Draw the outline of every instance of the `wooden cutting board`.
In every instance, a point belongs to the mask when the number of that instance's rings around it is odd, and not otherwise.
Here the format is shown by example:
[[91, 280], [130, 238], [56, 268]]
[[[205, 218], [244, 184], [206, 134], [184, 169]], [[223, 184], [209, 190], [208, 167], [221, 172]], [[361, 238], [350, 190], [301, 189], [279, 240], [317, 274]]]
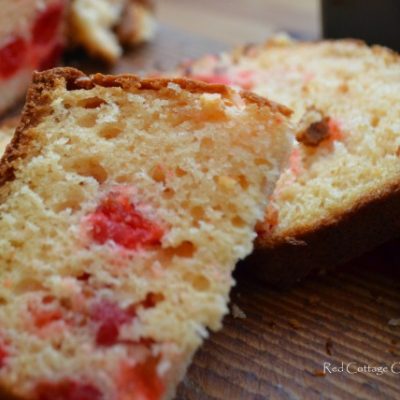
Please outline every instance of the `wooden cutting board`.
[[[233, 291], [231, 305], [233, 313], [225, 318], [223, 331], [213, 334], [198, 353], [185, 379], [179, 388], [176, 400], [200, 400], [323, 399], [400, 399], [400, 265], [399, 242], [393, 242], [372, 253], [354, 261], [334, 272], [324, 276], [314, 276], [296, 287], [283, 292], [272, 289], [253, 278], [245, 267], [237, 277], [238, 285]], [[225, 44], [180, 32], [172, 28], [162, 27], [156, 41], [129, 54], [113, 69], [108, 71], [104, 65], [82, 63], [79, 56], [72, 57], [68, 62], [89, 72], [134, 72], [170, 69], [183, 59], [225, 49]], [[377, 371], [354, 371], [354, 367], [362, 368], [389, 368], [382, 375]], [[333, 367], [341, 367], [343, 362], [344, 367], [351, 363], [350, 372], [333, 372]], [[324, 371], [324, 363], [330, 363], [331, 373]], [[398, 374], [390, 371], [391, 365]]]

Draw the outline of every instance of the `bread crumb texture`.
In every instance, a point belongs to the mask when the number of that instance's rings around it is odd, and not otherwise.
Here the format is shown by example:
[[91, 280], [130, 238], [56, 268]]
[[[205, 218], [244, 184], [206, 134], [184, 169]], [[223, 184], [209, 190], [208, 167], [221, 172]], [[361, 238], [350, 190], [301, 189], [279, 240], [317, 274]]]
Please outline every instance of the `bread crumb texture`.
[[[3, 388], [24, 399], [130, 399], [151, 400], [171, 398], [195, 351], [211, 330], [220, 329], [222, 316], [227, 313], [229, 291], [234, 282], [231, 273], [236, 262], [251, 252], [256, 221], [262, 218], [268, 196], [290, 151], [292, 136], [286, 116], [267, 104], [249, 100], [221, 87], [197, 86], [178, 81], [140, 81], [136, 78], [86, 77], [71, 69], [59, 69], [54, 72], [36, 74], [20, 127], [2, 163], [12, 162], [13, 177], [0, 188], [0, 379]], [[10, 162], [13, 150], [26, 153]]]

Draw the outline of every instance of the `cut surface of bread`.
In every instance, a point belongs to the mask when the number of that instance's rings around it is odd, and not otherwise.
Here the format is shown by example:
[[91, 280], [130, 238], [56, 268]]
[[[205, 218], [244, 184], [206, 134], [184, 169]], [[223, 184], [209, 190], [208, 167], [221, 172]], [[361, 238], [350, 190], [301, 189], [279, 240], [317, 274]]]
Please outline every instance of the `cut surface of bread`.
[[290, 279], [317, 266], [322, 267], [345, 260], [381, 243], [398, 231], [399, 207], [387, 206], [399, 196], [400, 172], [400, 109], [397, 105], [400, 99], [400, 59], [397, 54], [381, 47], [369, 47], [356, 40], [328, 41], [314, 43], [296, 42], [284, 37], [277, 37], [264, 45], [243, 47], [231, 53], [205, 57], [182, 66], [179, 74], [205, 81], [223, 83], [248, 89], [286, 105], [294, 110], [292, 120], [297, 126], [298, 143], [290, 158], [290, 164], [280, 179], [266, 213], [265, 223], [259, 225], [258, 248], [266, 250], [262, 258], [268, 279], [279, 280], [281, 274]]
[[211, 85], [185, 80], [142, 79], [132, 76], [86, 76], [75, 69], [61, 68], [35, 74], [21, 121], [0, 165], [0, 387], [4, 392], [24, 400], [72, 399], [109, 400], [154, 400], [171, 398], [195, 351], [211, 330], [219, 329], [228, 304], [234, 264], [252, 251], [256, 223], [263, 215], [269, 195], [289, 154], [292, 141], [287, 109], [250, 94], [236, 92], [220, 85]]
[[73, 0], [71, 4], [70, 21], [70, 35], [73, 41], [83, 46], [92, 54], [102, 58], [109, 62], [114, 63], [122, 54], [123, 50], [120, 44], [129, 45], [133, 45], [150, 40], [154, 36], [155, 30], [155, 23], [152, 4], [148, 1], [130, 0]]

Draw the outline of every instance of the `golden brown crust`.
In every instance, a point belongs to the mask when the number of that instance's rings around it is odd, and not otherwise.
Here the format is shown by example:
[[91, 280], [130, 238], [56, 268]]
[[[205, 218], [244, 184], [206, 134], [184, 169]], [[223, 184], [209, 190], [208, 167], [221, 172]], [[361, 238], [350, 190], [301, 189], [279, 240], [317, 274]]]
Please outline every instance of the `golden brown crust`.
[[260, 234], [256, 241], [256, 252], [249, 258], [248, 263], [254, 266], [253, 270], [256, 275], [274, 285], [285, 286], [292, 284], [308, 275], [313, 271], [329, 269], [358, 256], [376, 247], [397, 235], [400, 229], [400, 179], [388, 185], [381, 191], [361, 200], [355, 207], [343, 214], [332, 217], [318, 226], [308, 227], [301, 231], [293, 232], [290, 238], [277, 238], [270, 240], [267, 236]]
[[[37, 151], [31, 145], [33, 137], [29, 129], [38, 125], [43, 117], [47, 115], [50, 111], [48, 106], [50, 98], [47, 92], [55, 86], [57, 81], [62, 77], [62, 68], [51, 70], [51, 75], [47, 72], [39, 73], [35, 73], [33, 77], [33, 81], [28, 91], [24, 108], [22, 113], [21, 120], [18, 126], [11, 142], [8, 146], [0, 162], [0, 190], [5, 183], [14, 179], [15, 166], [18, 161], [25, 158], [29, 155], [34, 155]], [[45, 78], [49, 75], [53, 77], [49, 80]], [[69, 73], [73, 76], [73, 70]]]
[[[223, 85], [205, 83], [182, 78], [171, 79], [165, 78], [153, 78], [141, 79], [135, 75], [123, 75], [113, 76], [98, 74], [88, 76], [75, 68], [64, 67], [33, 74], [33, 81], [28, 92], [20, 123], [12, 140], [0, 162], [0, 191], [6, 182], [13, 180], [17, 162], [29, 156], [34, 156], [40, 149], [32, 145], [34, 132], [31, 128], [37, 126], [44, 116], [48, 115], [51, 111], [49, 107], [50, 99], [50, 92], [59, 85], [65, 86], [67, 90], [92, 89], [95, 85], [105, 87], [120, 87], [126, 91], [133, 88], [141, 90], [160, 90], [166, 88], [172, 83], [179, 85], [183, 89], [196, 93], [217, 93], [230, 98], [235, 92], [231, 89]], [[285, 116], [289, 116], [292, 112], [285, 107], [248, 92], [239, 92], [242, 98], [248, 103], [254, 103], [261, 107], [270, 107], [274, 112], [278, 112]], [[0, 202], [2, 197], [0, 194]]]
[[[88, 77], [83, 74], [82, 79], [75, 80], [73, 84], [77, 88], [87, 89], [96, 85], [107, 87], [118, 86], [124, 89], [135, 88], [141, 90], [160, 90], [165, 88], [171, 83], [179, 85], [183, 89], [195, 93], [217, 93], [230, 98], [234, 92], [228, 86], [217, 84], [210, 84], [199, 81], [182, 78], [149, 78], [141, 79], [137, 76], [133, 75], [123, 75], [113, 76], [98, 74]], [[286, 116], [290, 116], [293, 112], [284, 106], [259, 96], [251, 92], [241, 91], [240, 94], [243, 99], [249, 103], [254, 103], [261, 107], [270, 107], [274, 112], [278, 112]]]

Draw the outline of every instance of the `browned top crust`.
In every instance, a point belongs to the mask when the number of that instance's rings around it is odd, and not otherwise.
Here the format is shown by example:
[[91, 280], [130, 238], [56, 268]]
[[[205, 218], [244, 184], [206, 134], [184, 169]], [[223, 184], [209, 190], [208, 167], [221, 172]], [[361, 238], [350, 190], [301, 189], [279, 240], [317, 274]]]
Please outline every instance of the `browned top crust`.
[[[172, 83], [179, 85], [183, 89], [196, 93], [218, 93], [225, 97], [232, 98], [236, 92], [226, 86], [218, 84], [210, 84], [183, 78], [170, 79], [166, 78], [152, 78], [142, 79], [135, 75], [128, 74], [115, 76], [96, 74], [89, 76], [74, 68], [65, 67], [34, 73], [33, 80], [28, 92], [20, 123], [12, 140], [0, 162], [0, 204], [4, 197], [3, 188], [6, 182], [13, 180], [17, 162], [29, 156], [34, 156], [38, 154], [40, 149], [32, 143], [34, 132], [31, 128], [37, 126], [43, 118], [51, 112], [49, 105], [51, 100], [50, 92], [57, 87], [63, 86], [68, 90], [89, 90], [96, 86], [109, 87], [120, 87], [125, 90], [160, 90], [166, 88]], [[238, 93], [245, 102], [256, 104], [260, 107], [268, 107], [274, 112], [287, 116], [291, 115], [292, 111], [283, 106], [258, 96], [252, 93], [243, 91]]]
[[[199, 81], [182, 78], [148, 78], [142, 79], [136, 75], [130, 74], [124, 74], [115, 76], [105, 75], [99, 73], [89, 76], [80, 71], [73, 68], [55, 68], [55, 69], [35, 74], [33, 80], [33, 84], [37, 84], [38, 80], [42, 82], [56, 82], [61, 78], [65, 80], [67, 89], [71, 90], [84, 89], [89, 90], [95, 86], [110, 87], [120, 87], [126, 90], [134, 88], [141, 90], [160, 90], [167, 87], [171, 83], [177, 84], [183, 89], [187, 90], [194, 93], [198, 92], [217, 93], [229, 97], [234, 93], [232, 89], [224, 85], [218, 84], [210, 84]], [[240, 96], [249, 103], [257, 103], [261, 108], [265, 106], [271, 108], [274, 112], [278, 112], [286, 116], [290, 116], [293, 112], [284, 106], [249, 92], [241, 91]]]

